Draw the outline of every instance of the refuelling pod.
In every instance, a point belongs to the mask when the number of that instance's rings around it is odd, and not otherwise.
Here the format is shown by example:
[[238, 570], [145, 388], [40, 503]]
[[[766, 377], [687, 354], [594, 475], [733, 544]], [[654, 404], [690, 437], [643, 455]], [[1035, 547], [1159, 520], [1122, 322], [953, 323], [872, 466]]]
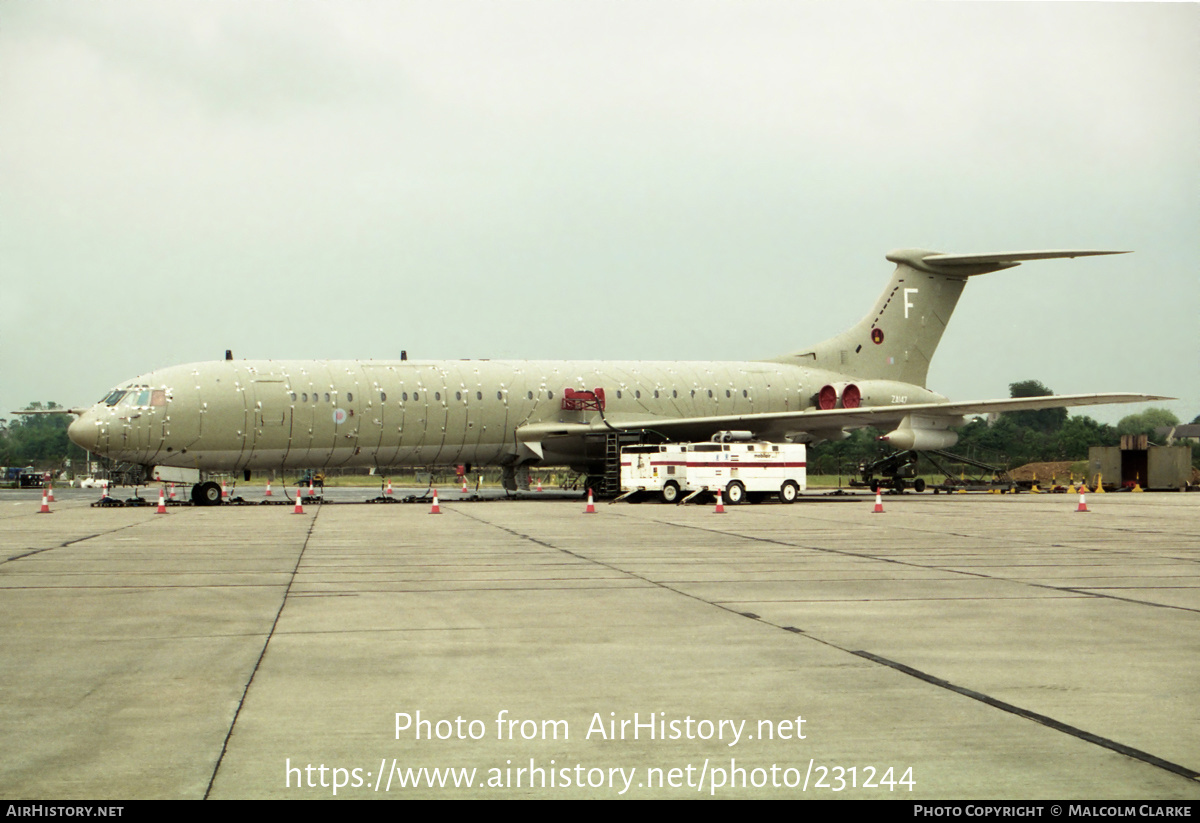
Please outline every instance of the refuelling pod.
[[837, 383], [824, 385], [817, 393], [817, 407], [822, 410], [830, 410], [835, 408], [854, 409], [859, 407], [861, 402], [861, 392], [858, 386], [852, 383]]
[[810, 445], [825, 441], [834, 442], [846, 439], [850, 436], [849, 432], [842, 428], [811, 430], [796, 432], [788, 432], [784, 434], [789, 442]]
[[878, 438], [899, 450], [933, 450], [950, 448], [955, 445], [958, 439], [957, 433], [949, 430], [950, 425], [956, 421], [940, 418], [932, 418], [910, 415], [905, 417], [896, 429]]

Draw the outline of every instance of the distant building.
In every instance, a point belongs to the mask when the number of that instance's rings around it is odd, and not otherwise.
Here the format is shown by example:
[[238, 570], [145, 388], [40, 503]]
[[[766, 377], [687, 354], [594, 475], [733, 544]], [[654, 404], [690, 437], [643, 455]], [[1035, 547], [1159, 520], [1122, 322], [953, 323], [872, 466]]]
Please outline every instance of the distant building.
[[1195, 423], [1155, 428], [1155, 436], [1164, 437], [1167, 445], [1174, 445], [1178, 443], [1200, 443], [1200, 424]]

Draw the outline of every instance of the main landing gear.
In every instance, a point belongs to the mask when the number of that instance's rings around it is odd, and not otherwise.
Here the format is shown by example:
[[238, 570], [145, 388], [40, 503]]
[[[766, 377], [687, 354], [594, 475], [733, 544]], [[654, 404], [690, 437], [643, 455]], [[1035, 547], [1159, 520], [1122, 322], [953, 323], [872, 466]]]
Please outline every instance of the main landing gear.
[[194, 504], [200, 506], [211, 506], [220, 505], [222, 501], [222, 494], [220, 485], [211, 481], [193, 485], [191, 495], [191, 499]]

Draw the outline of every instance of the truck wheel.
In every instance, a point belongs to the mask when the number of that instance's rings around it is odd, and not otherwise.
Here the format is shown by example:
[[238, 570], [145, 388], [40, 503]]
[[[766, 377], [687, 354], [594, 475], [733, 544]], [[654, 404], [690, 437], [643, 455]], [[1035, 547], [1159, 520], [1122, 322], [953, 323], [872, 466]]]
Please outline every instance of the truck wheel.
[[731, 505], [737, 505], [743, 503], [746, 498], [745, 486], [739, 481], [735, 480], [729, 483], [725, 492], [725, 498], [727, 503]]
[[920, 493], [924, 492], [926, 488], [926, 483], [923, 478], [917, 478], [913, 484], [913, 488], [915, 492]]
[[668, 481], [664, 486], [661, 492], [662, 501], [671, 505], [679, 501], [680, 489], [678, 485], [675, 481]]
[[788, 480], [781, 487], [778, 495], [780, 502], [787, 504], [794, 503], [798, 497], [799, 493], [798, 485], [793, 481]]

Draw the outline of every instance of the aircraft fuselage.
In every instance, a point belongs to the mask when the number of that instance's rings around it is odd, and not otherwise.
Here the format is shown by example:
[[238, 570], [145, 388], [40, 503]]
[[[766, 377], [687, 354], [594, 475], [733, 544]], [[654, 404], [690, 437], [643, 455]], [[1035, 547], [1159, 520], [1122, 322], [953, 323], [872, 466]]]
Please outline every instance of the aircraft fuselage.
[[[839, 374], [773, 362], [535, 361], [405, 361], [219, 361], [170, 367], [129, 380], [71, 424], [71, 438], [90, 451], [129, 463], [227, 471], [373, 466], [377, 468], [460, 464], [489, 465], [531, 460], [550, 465], [582, 465], [591, 462], [579, 435], [546, 436], [539, 454], [524, 452], [516, 430], [535, 424], [589, 425], [603, 433], [608, 423], [801, 411], [813, 407], [821, 386], [851, 379]], [[916, 385], [873, 380], [860, 399], [863, 406], [942, 401], [946, 398]], [[604, 388], [605, 410], [569, 411], [561, 408], [565, 389], [589, 390]]]

